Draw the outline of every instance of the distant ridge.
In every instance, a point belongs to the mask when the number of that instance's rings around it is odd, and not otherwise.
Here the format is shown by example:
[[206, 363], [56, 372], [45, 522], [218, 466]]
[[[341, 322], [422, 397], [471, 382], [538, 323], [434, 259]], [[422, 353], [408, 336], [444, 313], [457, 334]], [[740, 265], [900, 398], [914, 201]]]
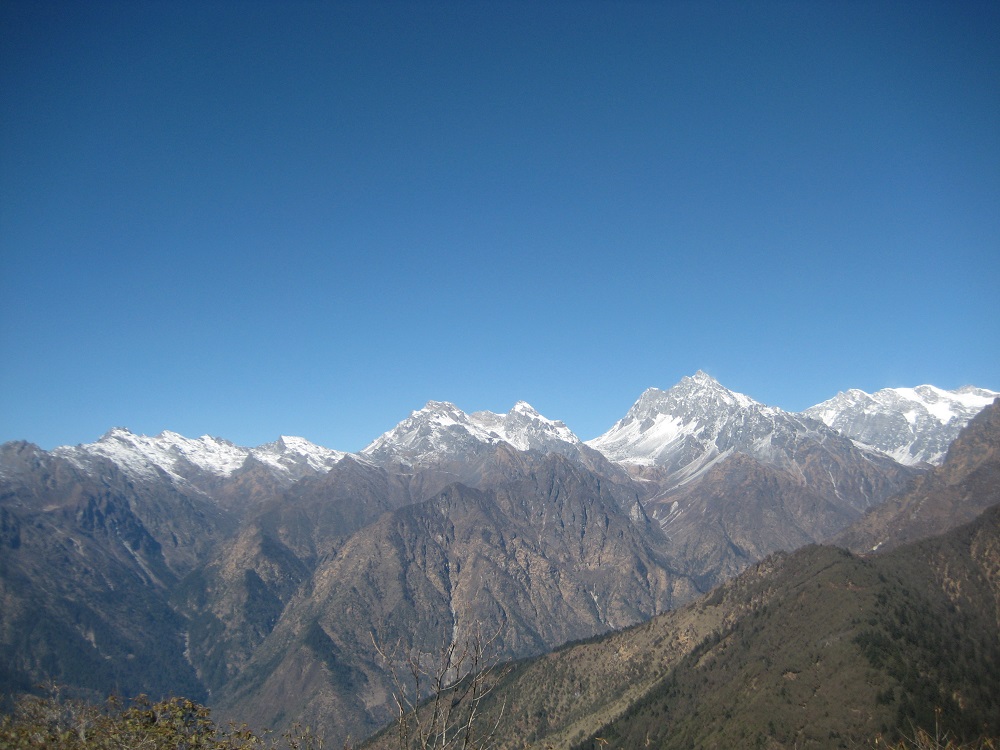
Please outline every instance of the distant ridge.
[[[612, 461], [635, 465], [669, 464], [678, 444], [687, 444], [694, 436], [705, 442], [704, 429], [727, 413], [740, 416], [738, 424], [712, 428], [714, 441], [743, 450], [753, 449], [747, 437], [758, 422], [807, 418], [819, 421], [850, 438], [863, 447], [881, 451], [903, 464], [940, 463], [948, 446], [964, 425], [998, 396], [1000, 392], [968, 385], [950, 392], [931, 385], [885, 389], [869, 394], [854, 388], [797, 414], [759, 403], [748, 396], [728, 389], [701, 369], [668, 389], [648, 388], [624, 417], [600, 436], [584, 443], [561, 421], [546, 418], [525, 401], [519, 401], [505, 414], [483, 411], [466, 413], [450, 402], [430, 401], [354, 455], [381, 460], [431, 461], [459, 447], [455, 441], [467, 440], [488, 445], [503, 440], [519, 450], [553, 451], [571, 455], [585, 445], [598, 450]], [[240, 468], [250, 456], [268, 466], [275, 474], [294, 477], [327, 470], [347, 453], [317, 445], [301, 437], [282, 436], [274, 442], [251, 448], [238, 446], [225, 439], [206, 435], [194, 440], [167, 430], [152, 438], [116, 426], [94, 443], [57, 447], [54, 451], [78, 463], [95, 454], [133, 465], [133, 470], [148, 471], [157, 468], [171, 473], [186, 464], [217, 475], [227, 475]]]
[[841, 393], [832, 399], [805, 410], [803, 414], [817, 419], [850, 437], [860, 444], [882, 451], [901, 463], [908, 465], [927, 463], [936, 465], [941, 463], [949, 446], [969, 420], [989, 405], [1000, 393], [968, 385], [950, 392], [928, 384], [912, 388], [888, 388], [869, 394], [856, 389]]
[[875, 508], [834, 538], [833, 542], [860, 553], [890, 549], [911, 541], [936, 535], [956, 526], [970, 521], [988, 508], [1000, 502], [1000, 397], [970, 421], [947, 451], [944, 462], [932, 472], [917, 479], [912, 488]]

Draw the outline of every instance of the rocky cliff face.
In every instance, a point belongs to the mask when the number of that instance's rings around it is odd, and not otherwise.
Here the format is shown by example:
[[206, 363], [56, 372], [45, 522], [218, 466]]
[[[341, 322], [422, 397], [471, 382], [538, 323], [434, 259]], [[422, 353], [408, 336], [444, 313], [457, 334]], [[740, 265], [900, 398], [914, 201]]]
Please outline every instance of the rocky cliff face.
[[122, 691], [186, 691], [198, 697], [205, 694], [184, 654], [184, 621], [169, 604], [169, 593], [179, 577], [192, 569], [213, 538], [222, 538], [228, 526], [216, 509], [168, 488], [135, 484], [112, 462], [99, 463], [92, 474], [62, 458], [25, 443], [3, 445], [5, 473], [0, 500], [0, 679], [5, 693], [33, 689], [46, 678], [99, 697], [117, 684]]
[[802, 442], [791, 454], [795, 460], [785, 469], [743, 453], [734, 453], [691, 482], [657, 494], [645, 504], [649, 513], [657, 519], [687, 565], [684, 569], [705, 587], [713, 586], [774, 551], [790, 550], [828, 538], [907, 485], [918, 473], [878, 455], [865, 455], [843, 438], [819, 443]]

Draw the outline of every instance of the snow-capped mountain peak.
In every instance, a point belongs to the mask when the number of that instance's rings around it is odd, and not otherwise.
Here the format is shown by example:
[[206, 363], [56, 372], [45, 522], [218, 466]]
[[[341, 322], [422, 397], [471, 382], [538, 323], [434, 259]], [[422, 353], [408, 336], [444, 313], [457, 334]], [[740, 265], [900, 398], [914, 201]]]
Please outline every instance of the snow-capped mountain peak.
[[578, 446], [581, 442], [562, 422], [548, 419], [524, 401], [518, 401], [506, 415], [488, 411], [479, 411], [467, 414], [453, 404], [447, 402], [431, 401], [421, 409], [416, 411], [362, 450], [362, 455], [377, 461], [401, 461], [413, 464], [432, 462], [444, 456], [456, 456], [468, 451], [502, 442], [521, 450], [533, 449], [563, 451], [569, 446]]
[[[461, 460], [503, 442], [518, 450], [556, 452], [578, 457], [595, 449], [614, 462], [663, 467], [685, 483], [731, 453], [738, 451], [777, 465], [789, 465], [790, 456], [808, 435], [820, 440], [849, 438], [865, 450], [878, 450], [905, 464], [938, 463], [962, 427], [1000, 393], [971, 386], [949, 391], [931, 385], [884, 389], [872, 394], [854, 388], [796, 415], [765, 405], [725, 387], [701, 369], [667, 390], [648, 388], [617, 423], [604, 434], [584, 444], [563, 422], [546, 418], [526, 401], [517, 401], [508, 412], [477, 411], [469, 414], [447, 401], [429, 401], [358, 454], [357, 459], [423, 465], [445, 458]], [[91, 472], [110, 460], [133, 478], [151, 480], [166, 478], [210, 491], [212, 486], [242, 469], [261, 465], [282, 483], [329, 470], [346, 455], [289, 435], [252, 449], [207, 434], [193, 439], [168, 430], [151, 437], [115, 426], [94, 443], [56, 448], [52, 452]]]
[[948, 447], [968, 421], [1000, 395], [994, 391], [968, 386], [949, 391], [930, 385], [922, 385], [910, 388], [886, 388], [870, 394], [858, 389], [851, 389], [804, 411], [804, 415], [817, 419], [862, 445], [882, 451], [901, 463], [911, 465], [923, 463], [938, 464], [943, 460]]
[[499, 435], [478, 424], [456, 406], [448, 402], [428, 401], [424, 407], [413, 412], [405, 419], [378, 438], [361, 451], [362, 455], [376, 461], [401, 461], [407, 463], [422, 463], [442, 455], [460, 452], [499, 440]]
[[[480, 423], [499, 423], [500, 435], [504, 440], [520, 450], [527, 450], [531, 449], [546, 450], [560, 449], [562, 443], [577, 445], [582, 441], [562, 422], [546, 418], [525, 401], [518, 401], [506, 415], [491, 415], [496, 421], [485, 419]], [[491, 413], [476, 412], [472, 416], [475, 420], [477, 416]]]
[[298, 478], [308, 473], [325, 473], [348, 454], [317, 445], [301, 437], [289, 436], [280, 436], [278, 440], [250, 450], [250, 455], [265, 464], [276, 474], [286, 474], [293, 478]]
[[66, 446], [57, 448], [52, 452], [63, 456], [85, 468], [89, 465], [89, 458], [101, 457], [111, 460], [133, 476], [151, 478], [163, 472], [178, 480], [183, 478], [183, 464], [214, 475], [227, 476], [241, 466], [246, 458], [246, 450], [222, 439], [205, 436], [192, 440], [169, 430], [153, 437], [138, 435], [123, 427], [117, 427], [110, 430], [95, 442], [72, 447]]
[[734, 431], [725, 427], [736, 419], [743, 424], [745, 436], [751, 434], [750, 423], [773, 422], [776, 415], [784, 413], [763, 405], [744, 395], [728, 389], [700, 369], [695, 375], [682, 378], [676, 385], [666, 391], [655, 388], [648, 388], [629, 410], [609, 431], [586, 443], [613, 461], [650, 465], [676, 464], [679, 455], [691, 455], [692, 441], [705, 442], [704, 449], [713, 455], [728, 448], [709, 449], [709, 444], [718, 442], [720, 436], [738, 437]]
[[800, 479], [807, 467], [803, 459], [818, 447], [822, 454], [831, 456], [831, 465], [836, 463], [838, 455], [857, 450], [848, 440], [820, 422], [760, 403], [742, 394], [727, 389], [705, 373], [683, 378], [667, 391], [649, 388], [610, 430], [587, 444], [615, 462], [654, 467], [666, 476], [673, 487], [689, 484], [734, 454], [745, 455], [762, 464], [782, 470]]
[[708, 400], [731, 407], [746, 408], [755, 404], [763, 406], [748, 396], [731, 390], [723, 386], [714, 378], [703, 371], [699, 369], [694, 375], [682, 378], [678, 385], [686, 394], [688, 398], [699, 398]]
[[164, 475], [178, 483], [198, 482], [199, 478], [227, 478], [246, 464], [251, 457], [261, 462], [279, 479], [296, 479], [308, 473], [321, 473], [327, 471], [346, 454], [317, 446], [302, 438], [282, 437], [277, 441], [254, 448], [241, 447], [227, 440], [207, 435], [192, 439], [171, 431], [164, 431], [153, 437], [136, 434], [123, 427], [114, 427], [93, 443], [55, 448], [53, 452], [88, 471], [96, 458], [110, 460], [131, 476], [138, 479], [155, 479]]

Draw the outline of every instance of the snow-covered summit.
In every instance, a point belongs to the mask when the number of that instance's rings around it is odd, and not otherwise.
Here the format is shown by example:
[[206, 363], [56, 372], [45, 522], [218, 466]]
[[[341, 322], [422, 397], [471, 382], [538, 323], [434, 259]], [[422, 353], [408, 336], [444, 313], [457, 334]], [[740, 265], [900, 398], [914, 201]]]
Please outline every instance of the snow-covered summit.
[[886, 388], [870, 394], [858, 389], [851, 389], [804, 411], [804, 415], [817, 419], [862, 445], [882, 451], [901, 463], [911, 465], [923, 463], [938, 464], [943, 460], [949, 446], [961, 430], [971, 419], [1000, 395], [995, 391], [969, 386], [950, 391], [931, 385], [921, 385], [913, 388]]
[[226, 440], [207, 436], [191, 439], [170, 431], [165, 431], [156, 436], [138, 435], [123, 427], [114, 427], [95, 442], [74, 446], [64, 446], [53, 449], [53, 453], [68, 459], [84, 468], [88, 467], [92, 458], [99, 457], [110, 460], [132, 476], [153, 478], [163, 473], [181, 479], [180, 470], [193, 468], [216, 476], [227, 476], [240, 467], [246, 459], [247, 451]]
[[58, 447], [52, 453], [67, 459], [86, 470], [91, 468], [96, 458], [110, 460], [133, 478], [154, 479], [164, 476], [181, 483], [204, 478], [223, 478], [231, 476], [251, 459], [259, 460], [279, 479], [296, 479], [307, 473], [321, 473], [327, 471], [346, 454], [317, 446], [302, 438], [282, 437], [277, 441], [254, 448], [245, 448], [223, 439], [206, 435], [193, 439], [167, 430], [155, 436], [138, 435], [123, 427], [115, 427], [93, 443]]
[[379, 437], [362, 450], [360, 454], [378, 462], [400, 460], [408, 462], [422, 462], [434, 457], [459, 451], [463, 452], [499, 438], [471, 420], [467, 414], [449, 402], [429, 401], [424, 407], [411, 413], [407, 418]]
[[507, 414], [501, 415], [486, 411], [473, 412], [470, 416], [471, 420], [494, 433], [504, 440], [520, 450], [551, 450], [563, 443], [578, 445], [581, 441], [562, 421], [550, 420], [542, 415], [525, 401], [518, 401]]
[[519, 450], [535, 450], [564, 452], [569, 447], [578, 447], [582, 442], [560, 421], [547, 419], [525, 401], [519, 401], [506, 415], [487, 411], [479, 411], [468, 414], [449, 402], [431, 401], [360, 451], [362, 455], [377, 461], [395, 460], [415, 464], [424, 464], [445, 457], [457, 457], [503, 441]]
[[[416, 466], [469, 457], [501, 442], [516, 449], [558, 453], [591, 461], [594, 449], [616, 463], [664, 467], [684, 483], [735, 451], [787, 468], [806, 440], [851, 440], [862, 449], [879, 451], [904, 464], [939, 463], [962, 427], [1000, 393], [970, 386], [948, 391], [930, 385], [885, 389], [872, 394], [853, 389], [795, 415], [726, 388], [702, 370], [666, 390], [650, 387], [608, 432], [584, 444], [563, 422], [546, 418], [525, 401], [519, 401], [505, 414], [483, 411], [466, 413], [450, 402], [430, 401], [354, 456], [377, 463], [400, 462]], [[56, 448], [53, 453], [90, 472], [111, 461], [133, 478], [151, 480], [165, 478], [207, 490], [242, 470], [262, 466], [281, 483], [328, 471], [347, 454], [318, 446], [302, 438], [287, 436], [251, 449], [217, 437], [188, 438], [168, 430], [150, 438], [116, 426], [94, 443]]]
[[804, 444], [837, 434], [818, 422], [762, 404], [743, 394], [729, 390], [701, 370], [693, 376], [685, 377], [669, 390], [647, 389], [624, 416], [609, 431], [586, 443], [618, 463], [661, 467], [671, 473], [677, 483], [687, 482], [733, 453], [744, 453], [766, 463], [786, 468], [794, 467], [798, 453]]
[[761, 413], [772, 411], [747, 396], [727, 389], [711, 376], [699, 370], [695, 375], [685, 377], [670, 389], [647, 388], [622, 419], [604, 434], [586, 443], [617, 462], [651, 465], [664, 463], [690, 436], [701, 435], [735, 415], [751, 409]]
[[250, 449], [250, 455], [265, 464], [276, 474], [286, 474], [291, 478], [298, 478], [310, 473], [325, 473], [347, 455], [345, 452], [334, 450], [317, 445], [303, 438], [294, 436], [282, 436], [276, 441]]

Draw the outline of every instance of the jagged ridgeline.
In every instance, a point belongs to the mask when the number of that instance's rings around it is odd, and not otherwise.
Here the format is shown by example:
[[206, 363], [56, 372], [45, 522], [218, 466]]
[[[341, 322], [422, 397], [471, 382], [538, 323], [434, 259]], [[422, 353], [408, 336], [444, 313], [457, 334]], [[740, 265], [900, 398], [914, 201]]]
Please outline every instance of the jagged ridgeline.
[[[95, 443], [46, 451], [24, 442], [0, 445], [0, 682], [6, 699], [50, 680], [65, 685], [68, 693], [102, 700], [107, 694], [181, 696], [207, 702], [215, 716], [283, 730], [297, 721], [325, 729], [328, 744], [367, 737], [393, 718], [394, 667], [377, 648], [392, 645], [426, 663], [476, 632], [494, 632], [493, 657], [504, 659], [541, 655], [564, 644], [667, 617], [624, 633], [651, 637], [623, 647], [616, 659], [630, 670], [620, 679], [595, 642], [568, 666], [553, 654], [549, 672], [511, 693], [512, 738], [557, 737], [565, 748], [612, 722], [671, 674], [683, 683], [681, 662], [714, 663], [744, 640], [733, 631], [751, 609], [762, 624], [800, 599], [779, 596], [777, 583], [744, 601], [736, 593], [798, 556], [767, 558], [851, 532], [864, 551], [943, 530], [995, 503], [996, 424], [978, 416], [944, 458], [941, 447], [997, 395], [974, 387], [949, 392], [927, 386], [868, 394], [852, 391], [798, 415], [765, 406], [699, 373], [662, 392], [651, 388], [607, 434], [587, 443], [521, 401], [506, 414], [466, 413], [450, 404], [432, 401], [355, 455], [289, 437], [251, 449], [210, 437], [191, 439], [169, 432], [150, 438], [117, 427]], [[908, 683], [873, 664], [883, 674], [875, 705], [912, 715], [924, 705], [906, 693]], [[890, 625], [857, 629], [842, 640], [860, 653], [875, 653]], [[909, 611], [888, 569], [880, 569], [890, 610]], [[568, 688], [547, 688], [545, 679], [590, 664]], [[794, 694], [809, 682], [790, 668], [777, 684]], [[927, 611], [936, 611], [930, 588], [905, 585]], [[836, 570], [882, 564], [839, 555]], [[800, 736], [776, 719], [771, 739]], [[742, 573], [723, 594], [702, 595]], [[743, 662], [726, 662], [728, 671], [751, 674]], [[612, 700], [605, 705], [585, 697], [592, 691]], [[854, 592], [830, 579], [829, 592]], [[932, 519], [918, 529], [906, 519]], [[974, 632], [977, 620], [955, 626]], [[547, 693], [536, 705], [531, 690]]]

